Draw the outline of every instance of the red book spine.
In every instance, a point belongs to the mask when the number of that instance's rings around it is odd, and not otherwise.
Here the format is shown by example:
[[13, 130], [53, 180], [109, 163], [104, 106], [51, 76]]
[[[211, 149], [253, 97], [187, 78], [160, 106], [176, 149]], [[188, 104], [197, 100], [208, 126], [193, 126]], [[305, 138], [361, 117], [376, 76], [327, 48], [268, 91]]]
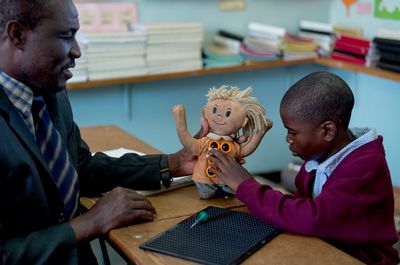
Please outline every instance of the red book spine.
[[366, 55], [368, 54], [369, 48], [370, 47], [366, 47], [350, 44], [352, 43], [345, 42], [342, 40], [336, 40], [335, 45], [335, 49], [356, 54], [365, 56]]
[[364, 58], [359, 58], [344, 54], [336, 52], [334, 52], [331, 54], [331, 58], [334, 59], [338, 60], [352, 63], [361, 65], [365, 65], [366, 61], [366, 59]]
[[368, 39], [355, 37], [353, 36], [345, 35], [339, 34], [336, 39], [354, 45], [364, 47], [370, 47], [371, 41]]

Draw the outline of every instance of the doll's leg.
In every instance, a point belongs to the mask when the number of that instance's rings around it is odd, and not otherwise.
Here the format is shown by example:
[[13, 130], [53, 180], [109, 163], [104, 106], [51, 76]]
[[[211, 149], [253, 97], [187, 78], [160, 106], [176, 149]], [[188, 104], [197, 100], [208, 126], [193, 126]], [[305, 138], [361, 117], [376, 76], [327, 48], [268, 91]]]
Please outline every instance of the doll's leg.
[[213, 197], [216, 193], [218, 189], [218, 186], [214, 184], [208, 184], [197, 182], [196, 181], [194, 182], [197, 188], [199, 195], [199, 197], [205, 199]]

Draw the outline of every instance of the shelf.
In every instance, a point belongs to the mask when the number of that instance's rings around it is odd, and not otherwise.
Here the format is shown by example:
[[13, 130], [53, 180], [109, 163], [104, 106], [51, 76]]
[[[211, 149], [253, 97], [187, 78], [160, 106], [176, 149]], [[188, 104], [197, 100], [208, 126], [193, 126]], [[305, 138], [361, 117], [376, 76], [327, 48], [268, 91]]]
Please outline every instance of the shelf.
[[400, 73], [384, 70], [376, 68], [372, 68], [360, 65], [353, 64], [340, 61], [327, 58], [317, 58], [313, 61], [317, 64], [318, 64], [330, 67], [343, 69], [354, 72], [358, 72], [387, 79], [398, 82], [400, 82]]
[[248, 71], [252, 70], [283, 67], [295, 65], [310, 64], [317, 64], [325, 66], [343, 69], [350, 71], [363, 73], [395, 81], [400, 83], [400, 74], [394, 72], [347, 63], [327, 58], [317, 58], [315, 59], [292, 60], [288, 61], [280, 60], [275, 61], [259, 62], [238, 66], [218, 68], [205, 69], [190, 71], [161, 74], [152, 74], [141, 76], [135, 76], [123, 78], [120, 78], [82, 82], [71, 83], [67, 85], [69, 90], [89, 88], [117, 85], [142, 82], [181, 78], [224, 73]]

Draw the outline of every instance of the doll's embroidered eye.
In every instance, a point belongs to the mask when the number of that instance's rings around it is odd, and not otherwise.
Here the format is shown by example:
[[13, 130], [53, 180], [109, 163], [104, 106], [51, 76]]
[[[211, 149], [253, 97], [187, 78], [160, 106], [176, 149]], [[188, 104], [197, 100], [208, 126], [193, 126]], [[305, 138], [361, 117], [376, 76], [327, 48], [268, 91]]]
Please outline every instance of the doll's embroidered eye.
[[227, 111], [226, 113], [226, 117], [229, 117], [231, 115], [231, 111]]
[[217, 108], [215, 107], [213, 107], [213, 113], [215, 114], [217, 112]]

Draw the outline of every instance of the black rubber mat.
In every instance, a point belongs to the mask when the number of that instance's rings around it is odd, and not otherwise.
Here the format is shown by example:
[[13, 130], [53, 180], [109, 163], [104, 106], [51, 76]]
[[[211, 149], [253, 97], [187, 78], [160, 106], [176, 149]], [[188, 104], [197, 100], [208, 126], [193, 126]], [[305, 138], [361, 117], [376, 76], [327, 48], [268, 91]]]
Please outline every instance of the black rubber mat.
[[154, 251], [185, 259], [190, 260], [204, 264], [216, 264], [220, 265], [231, 264], [238, 264], [280, 233], [281, 230], [274, 226], [264, 222], [247, 213], [210, 206], [202, 210], [207, 212], [209, 217], [206, 222], [190, 227], [195, 221], [197, 214], [191, 217], [186, 219], [162, 233], [139, 246], [143, 249]]

